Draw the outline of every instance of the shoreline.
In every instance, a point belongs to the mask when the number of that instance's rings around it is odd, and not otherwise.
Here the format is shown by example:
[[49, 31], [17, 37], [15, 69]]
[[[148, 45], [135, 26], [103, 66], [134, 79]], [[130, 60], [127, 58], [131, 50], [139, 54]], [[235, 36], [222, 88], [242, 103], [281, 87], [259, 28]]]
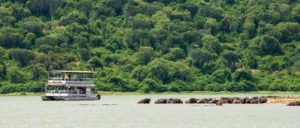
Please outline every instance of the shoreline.
[[[299, 95], [300, 97], [300, 91], [262, 91], [244, 92], [216, 92], [204, 91], [200, 91], [184, 92], [186, 91], [178, 92], [165, 92], [161, 93], [153, 92], [148, 93], [140, 92], [119, 92], [103, 91], [99, 91], [96, 93], [103, 95], [241, 95], [245, 94], [262, 95]], [[35, 93], [31, 92], [14, 92], [16, 93], [0, 94], [0, 96], [41, 96], [45, 94], [42, 92]]]

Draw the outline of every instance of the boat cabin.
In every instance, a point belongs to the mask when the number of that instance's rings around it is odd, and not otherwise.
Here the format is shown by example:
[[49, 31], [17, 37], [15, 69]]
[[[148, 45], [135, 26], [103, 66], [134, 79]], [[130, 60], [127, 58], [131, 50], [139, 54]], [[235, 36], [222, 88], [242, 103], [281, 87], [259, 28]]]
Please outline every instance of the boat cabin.
[[94, 78], [94, 73], [90, 71], [72, 71], [58, 70], [48, 71], [48, 81], [45, 87], [45, 91], [47, 97], [52, 96], [79, 97], [88, 97], [94, 95], [93, 93], [95, 89], [95, 85], [92, 80], [93, 76]]

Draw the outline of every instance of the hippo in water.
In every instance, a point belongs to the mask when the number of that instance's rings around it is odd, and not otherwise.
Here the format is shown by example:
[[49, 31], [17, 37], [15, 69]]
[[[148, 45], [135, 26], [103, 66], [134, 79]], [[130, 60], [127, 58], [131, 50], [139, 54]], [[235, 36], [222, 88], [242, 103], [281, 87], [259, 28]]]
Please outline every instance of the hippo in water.
[[198, 99], [194, 98], [190, 98], [190, 99], [184, 102], [187, 104], [193, 104], [197, 103]]
[[171, 98], [167, 100], [167, 103], [170, 104], [182, 104], [183, 103], [181, 99], [175, 98]]
[[202, 99], [198, 99], [197, 102], [199, 104], [204, 104], [209, 102], [209, 99], [203, 98]]
[[223, 103], [220, 99], [216, 104], [216, 106], [222, 106], [223, 104]]
[[151, 100], [150, 98], [146, 98], [142, 99], [139, 101], [138, 100], [138, 104], [150, 104]]
[[294, 102], [291, 102], [286, 105], [288, 106], [300, 106], [300, 102], [298, 101]]
[[215, 104], [219, 102], [220, 100], [215, 99], [211, 99], [208, 103], [209, 104]]
[[166, 104], [168, 100], [166, 99], [159, 99], [155, 101], [155, 104]]
[[269, 101], [267, 100], [269, 99], [263, 97], [259, 98], [259, 103], [262, 104], [267, 103]]

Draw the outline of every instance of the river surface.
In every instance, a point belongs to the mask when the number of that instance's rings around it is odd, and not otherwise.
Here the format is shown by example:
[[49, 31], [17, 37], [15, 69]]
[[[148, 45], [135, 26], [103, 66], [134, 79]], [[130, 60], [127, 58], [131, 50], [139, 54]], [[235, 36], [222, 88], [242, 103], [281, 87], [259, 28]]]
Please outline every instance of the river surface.
[[[42, 101], [40, 97], [36, 96], [0, 96], [0, 128], [300, 128], [300, 107], [288, 107], [284, 105], [265, 104], [261, 105], [224, 105], [220, 107], [213, 105], [167, 104], [169, 105], [159, 105], [153, 104], [153, 100], [160, 98], [180, 98], [183, 100], [193, 97], [199, 98], [208, 97], [219, 97], [223, 95], [129, 95], [119, 96], [102, 96], [101, 101]], [[135, 102], [143, 98], [152, 98], [152, 104], [146, 105], [140, 105]], [[230, 95], [234, 96], [238, 95]]]

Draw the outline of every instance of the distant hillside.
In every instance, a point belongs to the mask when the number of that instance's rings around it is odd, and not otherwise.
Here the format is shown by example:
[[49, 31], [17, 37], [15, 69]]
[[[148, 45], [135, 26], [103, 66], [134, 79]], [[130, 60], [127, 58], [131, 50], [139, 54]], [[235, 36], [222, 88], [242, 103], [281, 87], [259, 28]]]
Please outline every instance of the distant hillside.
[[282, 91], [290, 90], [300, 91], [300, 0], [0, 0], [0, 93], [19, 92], [38, 92], [43, 91], [46, 78], [46, 71], [55, 69], [74, 70], [93, 70], [97, 72], [95, 81], [99, 90], [112, 91], [141, 91], [146, 92], [153, 91], [157, 92], [172, 91], [251, 91], [261, 90]]

